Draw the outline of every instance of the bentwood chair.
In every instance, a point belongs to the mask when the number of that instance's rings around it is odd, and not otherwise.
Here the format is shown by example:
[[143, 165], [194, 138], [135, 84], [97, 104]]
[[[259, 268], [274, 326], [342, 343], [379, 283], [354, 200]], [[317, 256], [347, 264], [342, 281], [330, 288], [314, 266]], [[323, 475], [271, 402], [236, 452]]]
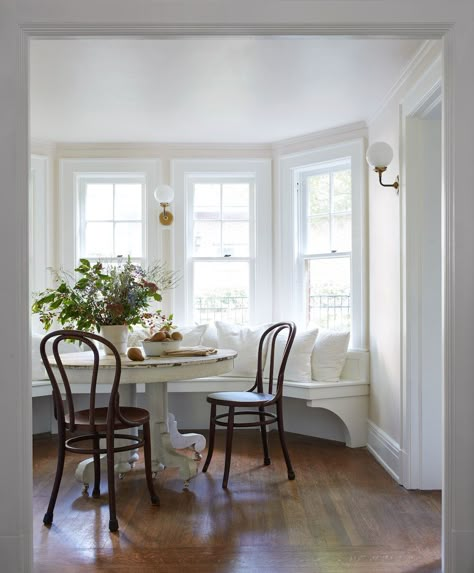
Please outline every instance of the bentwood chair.
[[[93, 498], [100, 498], [100, 454], [107, 454], [108, 493], [110, 518], [109, 528], [113, 533], [119, 529], [116, 513], [114, 463], [114, 453], [132, 450], [143, 446], [144, 450], [146, 480], [152, 504], [159, 505], [159, 499], [154, 489], [151, 462], [149, 411], [135, 407], [121, 407], [119, 401], [119, 386], [121, 375], [121, 360], [116, 347], [99, 335], [73, 330], [61, 330], [50, 333], [43, 338], [40, 347], [41, 356], [51, 382], [55, 416], [58, 422], [58, 455], [56, 475], [48, 508], [43, 519], [44, 525], [51, 525], [53, 521], [53, 514], [63, 472], [66, 451], [81, 454], [92, 454], [94, 461], [94, 481]], [[59, 351], [59, 344], [64, 341], [76, 341], [89, 347], [93, 354], [93, 364], [91, 368], [91, 380], [89, 402], [89, 409], [76, 411], [70, 384]], [[107, 407], [96, 407], [96, 396], [99, 367], [99, 353], [95, 342], [99, 342], [111, 349], [115, 361], [114, 376]], [[60, 388], [51, 364], [52, 360], [46, 355], [46, 345], [51, 339], [53, 356], [60, 375], [63, 388]], [[131, 429], [143, 426], [143, 438], [133, 435], [116, 433], [117, 430]], [[113, 442], [116, 438], [122, 441], [120, 447]], [[105, 447], [100, 444], [100, 439], [105, 439]], [[123, 446], [123, 440], [130, 442]], [[61, 392], [65, 394], [64, 403]]]
[[[227, 489], [230, 467], [233, 436], [233, 429], [244, 427], [260, 427], [264, 461], [264, 465], [270, 465], [271, 461], [269, 455], [266, 427], [270, 424], [277, 423], [280, 441], [287, 468], [289, 481], [295, 479], [295, 474], [293, 470], [285, 440], [283, 418], [283, 393], [284, 375], [287, 362], [296, 333], [296, 325], [291, 322], [279, 322], [268, 328], [263, 334], [259, 342], [256, 378], [254, 384], [249, 390], [240, 392], [226, 391], [209, 394], [206, 400], [211, 404], [210, 423], [210, 431], [207, 457], [202, 471], [206, 472], [210, 464], [214, 448], [216, 425], [227, 427], [224, 473], [222, 487]], [[264, 389], [263, 379], [264, 357], [266, 352], [269, 369], [268, 390]], [[235, 422], [235, 417], [253, 415], [253, 419], [258, 413], [258, 420]], [[217, 415], [217, 406], [227, 407], [227, 412]], [[268, 406], [275, 406], [275, 412], [265, 411]], [[283, 345], [283, 351], [280, 358], [278, 350]], [[236, 410], [236, 408], [245, 408], [245, 410]]]

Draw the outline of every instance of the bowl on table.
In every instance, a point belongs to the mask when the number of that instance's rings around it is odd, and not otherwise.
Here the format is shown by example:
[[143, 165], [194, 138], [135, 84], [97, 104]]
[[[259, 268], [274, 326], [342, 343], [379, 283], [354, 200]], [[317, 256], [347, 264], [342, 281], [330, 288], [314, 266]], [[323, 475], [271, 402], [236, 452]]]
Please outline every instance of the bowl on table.
[[142, 343], [143, 349], [147, 357], [155, 357], [165, 355], [167, 351], [174, 351], [179, 349], [182, 341], [178, 340], [167, 339], [163, 341], [149, 341], [143, 340]]

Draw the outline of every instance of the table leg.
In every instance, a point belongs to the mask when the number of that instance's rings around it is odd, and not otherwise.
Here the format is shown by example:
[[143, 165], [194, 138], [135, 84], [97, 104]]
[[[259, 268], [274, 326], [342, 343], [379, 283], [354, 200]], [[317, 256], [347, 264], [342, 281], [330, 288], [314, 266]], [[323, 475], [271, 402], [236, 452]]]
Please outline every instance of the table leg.
[[[135, 463], [139, 458], [138, 449], [123, 452], [119, 452], [114, 455], [114, 471], [118, 474], [121, 479], [132, 469]], [[83, 490], [87, 492], [90, 483], [94, 483], [94, 462], [92, 457], [79, 463], [76, 469], [75, 476], [76, 480], [83, 484]], [[120, 403], [123, 405], [136, 406], [136, 384], [125, 384], [120, 387]], [[107, 472], [106, 454], [101, 454], [101, 472]], [[128, 434], [138, 435], [138, 428], [118, 431]], [[128, 440], [123, 440], [115, 439], [115, 445], [126, 445], [130, 443]], [[101, 447], [105, 447], [105, 440], [101, 440]]]
[[194, 451], [194, 459], [198, 461], [202, 458], [200, 452], [204, 450], [206, 446], [206, 440], [204, 436], [196, 433], [190, 433], [182, 434], [178, 431], [177, 424], [174, 414], [168, 412], [168, 424], [171, 442], [172, 446], [177, 449], [181, 449], [192, 448]]
[[189, 480], [197, 474], [198, 469], [198, 465], [197, 461], [181, 453], [176, 451], [171, 439], [168, 423], [168, 404], [167, 385], [165, 381], [161, 383], [149, 383], [145, 384], [147, 400], [147, 407], [150, 413], [151, 438], [152, 454], [152, 467], [154, 474], [165, 467], [178, 467], [180, 471], [180, 475], [185, 481], [185, 487], [187, 487]]

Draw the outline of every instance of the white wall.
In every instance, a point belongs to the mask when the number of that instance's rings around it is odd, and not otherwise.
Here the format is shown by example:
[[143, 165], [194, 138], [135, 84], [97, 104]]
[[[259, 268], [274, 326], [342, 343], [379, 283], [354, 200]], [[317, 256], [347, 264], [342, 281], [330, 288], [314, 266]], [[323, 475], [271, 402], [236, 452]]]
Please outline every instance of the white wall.
[[[474, 306], [471, 301], [474, 290], [473, 226], [472, 159], [474, 155], [474, 78], [472, 71], [474, 4], [465, 0], [362, 1], [338, 2], [271, 2], [260, 0], [215, 3], [208, 0], [188, 2], [105, 0], [100, 3], [87, 0], [70, 4], [57, 0], [4, 0], [1, 5], [0, 30], [0, 162], [2, 201], [0, 216], [0, 248], [2, 264], [9, 272], [2, 274], [0, 308], [0, 351], [2, 399], [0, 403], [0, 483], [5, 484], [1, 494], [0, 547], [3, 573], [16, 573], [32, 570], [31, 506], [31, 373], [28, 365], [29, 345], [27, 258], [27, 95], [24, 89], [26, 73], [24, 57], [25, 45], [19, 41], [20, 31], [39, 23], [33, 30], [53, 33], [66, 24], [78, 34], [88, 25], [96, 34], [101, 24], [116, 24], [111, 33], [159, 32], [159, 26], [182, 33], [236, 33], [259, 34], [305, 33], [416, 34], [423, 29], [435, 34], [447, 33], [447, 105], [446, 186], [447, 256], [445, 334], [447, 389], [445, 393], [446, 447], [446, 487], [444, 502], [446, 572], [466, 573], [474, 569], [474, 449], [471, 444], [474, 430], [472, 373], [474, 369]], [[380, 381], [372, 416], [384, 425], [381, 415], [388, 415], [390, 431], [397, 432], [396, 423], [381, 398], [385, 395]], [[391, 200], [387, 193], [378, 205], [382, 217], [389, 222]], [[397, 375], [395, 364], [391, 361], [386, 365], [380, 364], [375, 374]], [[381, 334], [383, 345], [398, 352], [393, 336], [389, 333], [386, 339]], [[381, 283], [380, 272], [373, 278]], [[373, 322], [380, 332], [383, 325]], [[388, 400], [393, 389], [389, 382]]]
[[[402, 327], [401, 304], [401, 288], [400, 197], [394, 188], [384, 188], [379, 185], [377, 174], [370, 172], [369, 177], [369, 248], [370, 322], [371, 396], [369, 416], [371, 422], [393, 439], [396, 443], [400, 444], [401, 400], [401, 339]], [[369, 144], [378, 141], [386, 141], [394, 150], [394, 160], [383, 175], [383, 182], [392, 183], [400, 171], [399, 157], [400, 113], [400, 104], [407, 93], [439, 54], [440, 45], [433, 44], [423, 56], [416, 66], [405, 76], [369, 125]]]

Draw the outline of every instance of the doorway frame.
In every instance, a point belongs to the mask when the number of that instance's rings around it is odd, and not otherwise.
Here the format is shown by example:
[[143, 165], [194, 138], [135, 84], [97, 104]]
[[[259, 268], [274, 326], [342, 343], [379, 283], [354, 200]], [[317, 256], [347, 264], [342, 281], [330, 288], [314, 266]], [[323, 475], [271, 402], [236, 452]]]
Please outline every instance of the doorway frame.
[[[442, 54], [432, 63], [402, 101], [400, 111], [400, 147], [399, 151], [401, 187], [400, 194], [400, 218], [401, 258], [400, 262], [401, 292], [401, 373], [400, 472], [399, 483], [408, 489], [420, 489], [422, 484], [422, 467], [423, 437], [421, 429], [421, 422], [424, 409], [421, 382], [421, 359], [422, 337], [420, 329], [422, 293], [418, 275], [420, 262], [410, 259], [407, 250], [408, 236], [415, 235], [418, 241], [421, 237], [407, 224], [405, 187], [407, 179], [406, 173], [407, 165], [406, 151], [407, 147], [407, 123], [409, 119], [420, 115], [426, 109], [441, 102], [443, 118], [444, 114]], [[442, 120], [442, 158], [445, 154], [443, 120]], [[409, 302], [408, 287], [416, 287]], [[445, 379], [442, 372], [442, 388], [445, 389]], [[442, 260], [442, 274], [444, 278], [444, 265]], [[444, 322], [442, 318], [442, 335], [444, 331]], [[442, 455], [444, 459], [444, 444], [442, 444]], [[442, 175], [442, 197], [444, 195]], [[417, 219], [416, 211], [412, 220]], [[442, 292], [443, 302], [446, 295]], [[442, 218], [444, 222], [444, 212]]]
[[[87, 37], [92, 38], [115, 37], [143, 38], [189, 36], [333, 36], [433, 40], [443, 40], [443, 82], [444, 86], [442, 136], [443, 140], [442, 215], [443, 327], [443, 414], [444, 418], [443, 437], [444, 460], [443, 475], [442, 542], [443, 571], [451, 571], [454, 566], [455, 558], [452, 536], [453, 520], [454, 438], [452, 409], [454, 394], [454, 344], [452, 334], [454, 327], [454, 193], [454, 112], [452, 103], [454, 80], [452, 63], [454, 55], [453, 43], [454, 23], [431, 23], [365, 22], [345, 24], [172, 24], [80, 24], [64, 22], [60, 24], [32, 22], [19, 26], [20, 62], [19, 108], [17, 145], [18, 161], [18, 193], [27, 197], [29, 165], [29, 114], [28, 109], [29, 87], [29, 40], [35, 38]], [[31, 433], [28, 418], [31, 414], [31, 386], [26, 384], [21, 389], [22, 417], [24, 421], [19, 441], [26, 452], [30, 450]], [[23, 530], [29, 532], [30, 558], [25, 557], [25, 571], [31, 571], [33, 566], [32, 526], [27, 524], [31, 522], [32, 501], [30, 492], [22, 508]], [[26, 341], [28, 337], [28, 306], [25, 299], [21, 317]], [[27, 228], [28, 206], [25, 199], [25, 211], [21, 219], [26, 245], [28, 234]], [[25, 482], [31, 484], [31, 462], [25, 461]], [[31, 363], [25, 367], [26, 380], [31, 378]], [[26, 289], [22, 288], [20, 298], [26, 299]], [[23, 350], [29, 353], [29, 341]], [[25, 260], [23, 266], [27, 277], [27, 265]]]

